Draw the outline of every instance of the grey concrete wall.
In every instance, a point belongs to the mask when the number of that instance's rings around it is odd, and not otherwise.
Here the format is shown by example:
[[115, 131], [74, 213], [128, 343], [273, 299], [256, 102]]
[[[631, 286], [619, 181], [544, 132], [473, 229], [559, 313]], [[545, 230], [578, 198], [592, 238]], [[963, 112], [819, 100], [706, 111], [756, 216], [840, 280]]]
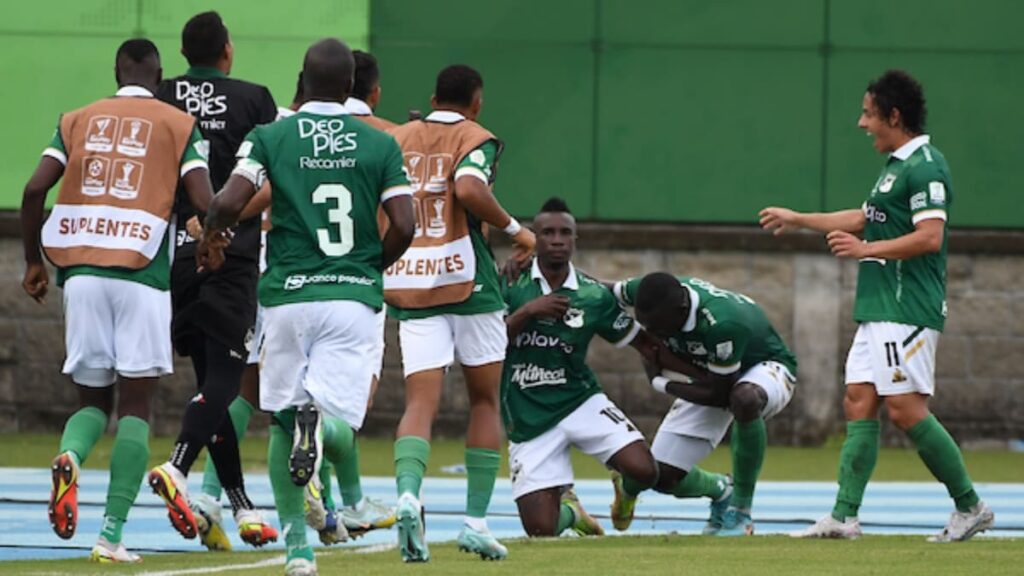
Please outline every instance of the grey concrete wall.
[[[758, 301], [800, 360], [798, 391], [791, 405], [768, 425], [771, 442], [784, 444], [816, 444], [842, 429], [842, 369], [856, 325], [850, 320], [857, 266], [831, 258], [820, 238], [806, 234], [775, 240], [755, 229], [591, 224], [582, 225], [576, 266], [602, 279], [617, 279], [656, 270], [700, 276], [730, 290], [741, 291]], [[1024, 292], [1019, 283], [1024, 274], [1024, 234], [1006, 232], [956, 232], [953, 238], [949, 269], [949, 320], [938, 349], [937, 392], [932, 408], [961, 442], [995, 442], [1024, 437], [1024, 376], [1017, 366], [1024, 355]], [[45, 306], [39, 306], [22, 293], [20, 283], [23, 270], [20, 241], [0, 226], [0, 431], [59, 431], [65, 418], [77, 407], [74, 386], [59, 373], [64, 352], [60, 291], [54, 288]], [[636, 354], [595, 340], [588, 357], [610, 397], [646, 432], [653, 432], [670, 403], [668, 398], [649, 389]], [[392, 435], [402, 410], [403, 390], [394, 323], [389, 321], [384, 376], [365, 428], [366, 434]], [[159, 434], [176, 434], [183, 408], [195, 389], [189, 364], [179, 360], [175, 375], [161, 381], [154, 405], [154, 431]], [[436, 433], [456, 437], [464, 430], [468, 404], [458, 369], [449, 374]], [[900, 444], [903, 438], [887, 426], [886, 443]], [[254, 429], [264, 428], [266, 417], [255, 420]]]

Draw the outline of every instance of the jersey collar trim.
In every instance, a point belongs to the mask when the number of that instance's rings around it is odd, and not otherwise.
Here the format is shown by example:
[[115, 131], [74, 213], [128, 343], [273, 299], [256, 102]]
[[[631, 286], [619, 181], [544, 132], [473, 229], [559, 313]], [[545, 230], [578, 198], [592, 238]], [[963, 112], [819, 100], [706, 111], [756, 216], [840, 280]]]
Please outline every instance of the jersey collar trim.
[[462, 114], [452, 111], [441, 110], [432, 112], [424, 119], [427, 121], [445, 123], [456, 123], [466, 119]]
[[[531, 269], [531, 278], [539, 282], [541, 289], [543, 295], [547, 295], [553, 292], [548, 282], [539, 268], [538, 260], [535, 257]], [[561, 287], [567, 289], [575, 291], [579, 289], [579, 284], [575, 269], [570, 261], [567, 277]]]
[[345, 101], [344, 106], [352, 115], [367, 116], [373, 115], [373, 111], [365, 101], [352, 97], [350, 97]]
[[118, 97], [147, 97], [152, 98], [154, 94], [144, 87], [134, 85], [127, 85], [120, 88], [114, 95]]
[[218, 78], [227, 78], [227, 75], [217, 68], [205, 66], [193, 66], [186, 69], [185, 76], [203, 79]]
[[683, 332], [690, 332], [695, 329], [697, 321], [697, 311], [700, 305], [700, 297], [698, 293], [689, 286], [683, 283], [683, 285], [689, 293], [691, 306], [687, 320], [682, 329]]
[[891, 154], [891, 157], [903, 161], [907, 160], [918, 148], [930, 142], [930, 135], [921, 135], [912, 139], [903, 145]]
[[308, 101], [299, 108], [298, 112], [322, 115], [345, 115], [350, 113], [341, 103], [324, 101]]

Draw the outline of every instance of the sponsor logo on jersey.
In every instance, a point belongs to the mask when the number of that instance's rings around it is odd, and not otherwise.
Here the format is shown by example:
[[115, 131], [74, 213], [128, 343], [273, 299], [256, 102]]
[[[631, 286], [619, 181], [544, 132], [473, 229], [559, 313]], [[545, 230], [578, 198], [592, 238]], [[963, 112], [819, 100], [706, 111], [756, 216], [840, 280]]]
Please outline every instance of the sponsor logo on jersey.
[[212, 119], [206, 119], [206, 117], [220, 115], [227, 112], [228, 108], [226, 95], [217, 95], [215, 86], [212, 82], [206, 81], [194, 84], [187, 80], [178, 80], [175, 84], [175, 97], [177, 101], [183, 103], [186, 111], [191, 115], [200, 117], [202, 128], [208, 130], [221, 130], [225, 128], [226, 121]]
[[944, 184], [941, 182], [935, 181], [929, 183], [929, 196], [932, 204], [944, 204], [946, 200], [946, 192]]
[[310, 140], [312, 144], [314, 157], [318, 157], [322, 154], [339, 154], [357, 150], [356, 132], [345, 132], [345, 121], [341, 118], [336, 117], [328, 118], [316, 118], [300, 117], [297, 123], [299, 137], [304, 140]]
[[619, 316], [617, 318], [614, 322], [612, 326], [613, 330], [620, 331], [625, 329], [631, 325], [632, 319], [629, 315], [624, 312], [620, 312]]
[[519, 348], [527, 347], [540, 348], [558, 348], [567, 354], [571, 354], [574, 350], [574, 346], [563, 341], [560, 337], [541, 333], [533, 330], [528, 332], [521, 332], [514, 340], [514, 347]]
[[375, 284], [374, 280], [370, 278], [347, 275], [329, 274], [316, 274], [312, 275], [300, 274], [293, 274], [286, 278], [283, 286], [285, 290], [289, 291], [301, 289], [307, 285], [328, 284], [354, 284], [367, 286], [371, 286]]
[[726, 342], [721, 342], [716, 345], [716, 353], [717, 357], [721, 360], [725, 360], [729, 359], [732, 355], [734, 349], [732, 341], [724, 341]]
[[872, 223], [885, 223], [888, 218], [886, 213], [874, 205], [872, 204], [867, 204], [865, 208], [865, 218]]
[[563, 317], [563, 322], [568, 326], [575, 329], [582, 328], [584, 323], [584, 311], [577, 308], [568, 308]]
[[552, 370], [530, 363], [512, 364], [511, 383], [518, 385], [521, 389], [525, 389], [538, 386], [555, 385], [566, 384], [565, 368], [560, 368]]
[[927, 205], [927, 194], [924, 192], [920, 192], [913, 195], [910, 200], [910, 206], [911, 210], [919, 210], [925, 208]]
[[888, 173], [882, 178], [877, 188], [879, 192], [883, 193], [887, 193], [891, 191], [893, 185], [897, 178], [896, 174]]

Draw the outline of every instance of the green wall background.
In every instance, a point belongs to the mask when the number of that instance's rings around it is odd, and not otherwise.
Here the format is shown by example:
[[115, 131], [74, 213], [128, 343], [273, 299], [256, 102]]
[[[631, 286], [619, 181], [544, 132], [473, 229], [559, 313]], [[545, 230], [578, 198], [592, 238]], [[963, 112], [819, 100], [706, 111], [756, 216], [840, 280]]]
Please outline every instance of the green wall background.
[[805, 210], [829, 210], [860, 205], [884, 162], [856, 125], [865, 85], [889, 67], [907, 68], [924, 84], [929, 108], [929, 132], [952, 166], [955, 195], [951, 221], [954, 226], [1024, 227], [1024, 211], [1014, 208], [1020, 185], [1015, 173], [1024, 131], [1024, 108], [1018, 105], [1024, 88], [1024, 34], [1019, 33], [1024, 4], [1010, 0], [772, 0], [553, 0], [411, 2], [404, 0], [373, 0], [371, 7], [371, 46], [381, 63], [384, 92], [380, 115], [401, 120], [409, 108], [427, 109], [436, 71], [456, 61], [477, 67], [485, 77], [485, 105], [481, 121], [507, 142], [496, 191], [514, 213], [528, 217], [549, 195], [564, 195], [578, 215], [590, 219], [717, 222], [754, 222], [758, 208], [777, 203]]
[[442, 66], [461, 61], [481, 69], [486, 82], [484, 122], [507, 143], [496, 192], [516, 215], [530, 216], [549, 195], [563, 195], [580, 217], [605, 220], [753, 222], [760, 206], [779, 203], [806, 210], [833, 209], [859, 205], [883, 163], [856, 124], [865, 84], [888, 67], [906, 67], [924, 83], [929, 107], [929, 131], [952, 165], [955, 192], [952, 225], [1024, 228], [1024, 211], [1014, 209], [1019, 179], [1014, 177], [1024, 131], [1024, 36], [1018, 32], [1024, 4], [1010, 0], [772, 0], [430, 0], [222, 0], [50, 0], [11, 5], [0, 30], [8, 130], [0, 173], [0, 208], [18, 207], [22, 188], [61, 113], [113, 92], [112, 55], [123, 38], [143, 33], [161, 47], [166, 75], [176, 75], [187, 67], [179, 52], [181, 26], [193, 13], [212, 8], [222, 12], [237, 48], [234, 75], [268, 85], [280, 103], [290, 100], [304, 49], [317, 37], [340, 36], [359, 49], [369, 46], [381, 61], [384, 95], [379, 114], [402, 121], [410, 108], [428, 110], [435, 75]]
[[22, 189], [37, 164], [40, 153], [49, 142], [60, 114], [116, 92], [113, 70], [114, 55], [121, 42], [136, 35], [151, 38], [160, 50], [165, 78], [182, 74], [188, 65], [180, 53], [180, 33], [185, 22], [194, 14], [211, 9], [218, 10], [228, 27], [236, 50], [232, 76], [267, 85], [280, 105], [290, 104], [304, 53], [312, 41], [329, 35], [343, 38], [354, 48], [367, 49], [369, 32], [369, 0], [303, 0], [297, 3], [278, 0], [42, 0], [7, 4], [0, 28], [0, 77], [4, 77], [3, 102], [7, 112], [5, 132], [16, 137], [2, 139], [3, 162], [0, 166], [0, 209], [20, 207]]

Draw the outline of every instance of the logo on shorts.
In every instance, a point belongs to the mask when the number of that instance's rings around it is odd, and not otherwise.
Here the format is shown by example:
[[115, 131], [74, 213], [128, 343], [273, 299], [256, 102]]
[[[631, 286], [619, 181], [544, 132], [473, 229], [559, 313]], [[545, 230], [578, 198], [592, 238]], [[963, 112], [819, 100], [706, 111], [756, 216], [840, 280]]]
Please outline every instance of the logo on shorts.
[[576, 308], [568, 308], [563, 317], [563, 322], [571, 328], [582, 328], [584, 319], [584, 311]]
[[893, 374], [892, 379], [892, 383], [898, 383], [907, 381], [907, 378], [902, 371], [898, 368], [896, 368]]

